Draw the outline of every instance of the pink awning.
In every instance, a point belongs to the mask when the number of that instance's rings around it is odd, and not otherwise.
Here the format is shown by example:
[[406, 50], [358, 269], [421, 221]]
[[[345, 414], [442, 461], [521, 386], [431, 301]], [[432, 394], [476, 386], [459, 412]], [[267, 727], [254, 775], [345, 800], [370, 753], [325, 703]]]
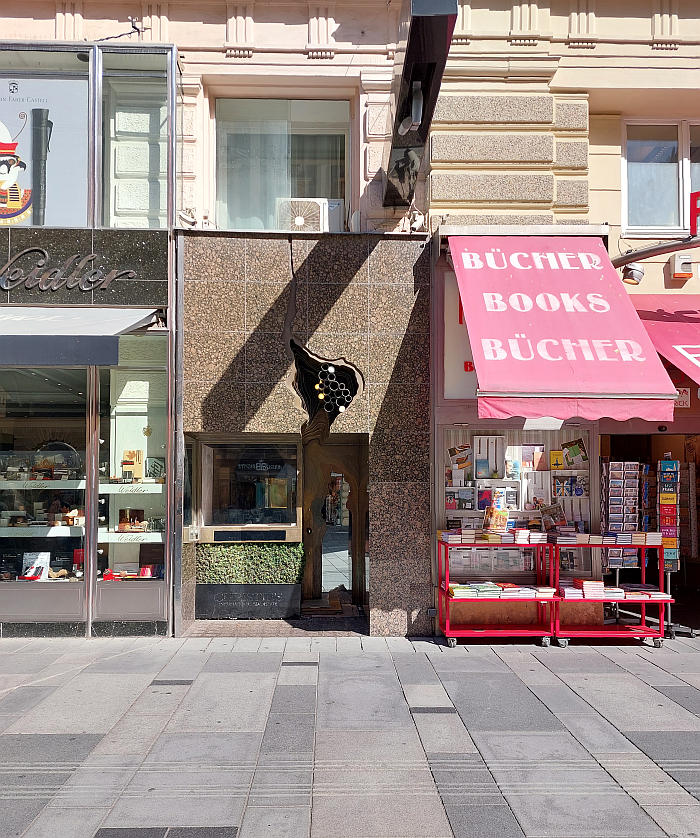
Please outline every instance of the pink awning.
[[598, 419], [604, 416], [624, 420], [636, 417], [651, 421], [672, 421], [676, 390], [663, 366], [627, 292], [600, 239], [589, 237], [457, 236], [448, 240], [471, 344], [478, 381], [478, 412], [480, 418], [540, 417]]
[[700, 385], [700, 295], [633, 295], [631, 299], [657, 351], [694, 381]]

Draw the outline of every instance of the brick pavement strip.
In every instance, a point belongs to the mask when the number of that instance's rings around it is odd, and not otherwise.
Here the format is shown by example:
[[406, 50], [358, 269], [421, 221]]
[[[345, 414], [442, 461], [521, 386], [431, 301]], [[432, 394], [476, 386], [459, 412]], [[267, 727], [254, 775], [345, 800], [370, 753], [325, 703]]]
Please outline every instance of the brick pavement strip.
[[696, 838], [700, 835], [700, 643], [678, 640], [659, 651], [641, 644], [544, 650], [526, 644], [447, 647], [431, 639], [369, 638], [356, 630], [328, 635], [290, 626], [285, 637], [269, 624], [257, 633], [251, 623], [230, 638], [230, 624], [205, 637], [206, 626], [195, 625], [186, 639], [0, 640], [0, 835], [11, 838], [422, 838]]

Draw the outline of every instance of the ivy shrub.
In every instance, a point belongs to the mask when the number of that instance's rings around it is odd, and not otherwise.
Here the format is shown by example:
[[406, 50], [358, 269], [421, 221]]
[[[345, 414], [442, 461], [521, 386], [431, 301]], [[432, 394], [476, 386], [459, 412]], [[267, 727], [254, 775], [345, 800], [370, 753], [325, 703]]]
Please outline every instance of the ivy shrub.
[[196, 582], [202, 584], [301, 584], [304, 565], [304, 550], [302, 543], [246, 543], [244, 544], [198, 544], [196, 552]]

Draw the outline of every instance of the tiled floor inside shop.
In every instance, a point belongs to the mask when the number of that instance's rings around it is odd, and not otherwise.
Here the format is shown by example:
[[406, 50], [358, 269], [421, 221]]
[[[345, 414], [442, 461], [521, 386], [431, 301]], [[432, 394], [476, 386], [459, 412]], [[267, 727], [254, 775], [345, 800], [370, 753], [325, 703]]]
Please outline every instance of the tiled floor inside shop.
[[540, 647], [526, 644], [460, 646], [452, 650], [435, 641], [349, 637], [46, 640], [0, 639], [0, 834], [5, 838], [479, 838], [696, 838], [700, 833], [700, 639], [679, 638], [656, 650], [648, 645]]
[[325, 593], [343, 585], [347, 590], [351, 590], [351, 577], [350, 558], [348, 546], [349, 531], [347, 527], [334, 526], [328, 525], [323, 541], [322, 580], [322, 588]]

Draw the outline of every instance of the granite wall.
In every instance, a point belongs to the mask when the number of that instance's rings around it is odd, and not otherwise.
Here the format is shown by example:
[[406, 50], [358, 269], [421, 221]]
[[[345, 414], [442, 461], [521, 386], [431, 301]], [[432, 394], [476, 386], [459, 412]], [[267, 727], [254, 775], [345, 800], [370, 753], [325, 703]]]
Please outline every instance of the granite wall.
[[301, 235], [206, 232], [183, 232], [184, 296], [184, 428], [186, 433], [298, 433], [306, 417], [283, 382], [292, 364], [281, 342], [292, 284], [291, 259], [297, 279], [293, 333], [315, 353], [330, 359], [343, 357], [359, 369], [364, 379], [364, 391], [332, 426], [332, 433], [361, 433], [369, 436], [370, 510], [370, 632], [379, 635], [429, 634], [433, 626], [426, 609], [432, 606], [430, 546], [429, 380], [430, 372], [430, 284], [429, 247], [424, 238], [415, 236], [351, 234]]

